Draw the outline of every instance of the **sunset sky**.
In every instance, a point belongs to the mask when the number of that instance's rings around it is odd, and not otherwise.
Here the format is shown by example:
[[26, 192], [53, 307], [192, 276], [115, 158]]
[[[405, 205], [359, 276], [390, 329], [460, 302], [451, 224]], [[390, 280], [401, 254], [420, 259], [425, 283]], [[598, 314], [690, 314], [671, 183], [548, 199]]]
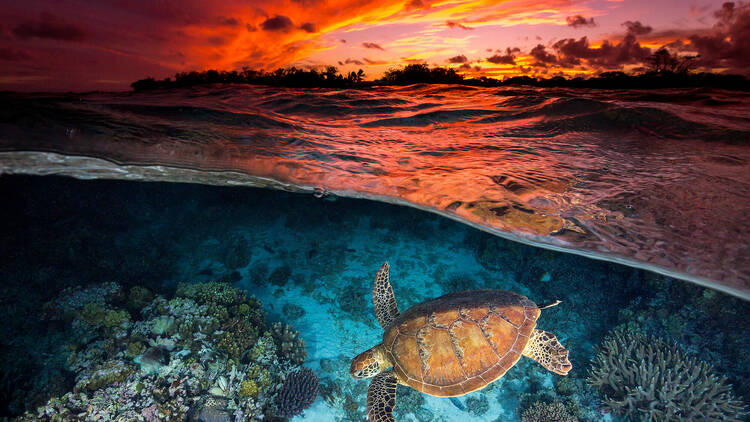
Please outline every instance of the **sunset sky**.
[[106, 0], [96, 1], [56, 0], [0, 0], [0, 90], [125, 90], [133, 80], [149, 77], [163, 78], [179, 71], [212, 69], [231, 70], [246, 67], [269, 70], [292, 65], [300, 67], [335, 65], [343, 72], [364, 69], [367, 79], [376, 79], [387, 69], [414, 63], [455, 67], [467, 76], [507, 77], [525, 74], [534, 76], [587, 75], [609, 70], [639, 71], [646, 56], [664, 44], [678, 54], [700, 54], [701, 69], [747, 74], [750, 63], [750, 3], [695, 0], [506, 0], [235, 0], [220, 2], [205, 0]]

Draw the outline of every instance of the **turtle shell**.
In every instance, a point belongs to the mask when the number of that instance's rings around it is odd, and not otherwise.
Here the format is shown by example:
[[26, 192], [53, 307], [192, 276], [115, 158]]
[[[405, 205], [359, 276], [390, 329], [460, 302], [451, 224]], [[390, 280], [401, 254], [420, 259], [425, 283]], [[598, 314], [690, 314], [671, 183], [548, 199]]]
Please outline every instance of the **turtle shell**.
[[416, 390], [435, 396], [459, 396], [482, 388], [505, 374], [519, 359], [539, 316], [540, 311], [537, 305], [524, 296], [502, 290], [477, 290], [453, 293], [413, 306], [398, 317], [384, 335], [382, 345], [400, 381]]

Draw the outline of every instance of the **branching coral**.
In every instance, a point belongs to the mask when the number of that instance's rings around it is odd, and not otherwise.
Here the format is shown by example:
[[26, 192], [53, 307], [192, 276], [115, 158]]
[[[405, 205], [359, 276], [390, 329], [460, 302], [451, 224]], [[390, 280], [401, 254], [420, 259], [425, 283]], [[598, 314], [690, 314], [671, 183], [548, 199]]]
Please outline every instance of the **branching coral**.
[[693, 420], [740, 421], [746, 410], [740, 401], [734, 397], [726, 379], [715, 375], [712, 366], [688, 355], [676, 346], [661, 339], [637, 331], [615, 330], [601, 344], [589, 374], [589, 383], [603, 393], [605, 406], [612, 412], [633, 419], [648, 421], [676, 421]]
[[299, 336], [299, 335], [291, 326], [280, 323], [274, 323], [271, 329], [271, 332], [280, 354], [291, 362], [298, 365], [304, 363], [307, 356], [305, 343]]
[[522, 422], [578, 422], [577, 418], [569, 413], [565, 406], [561, 402], [555, 401], [550, 403], [538, 401], [533, 404], [523, 412], [521, 418]]
[[282, 386], [276, 397], [277, 411], [278, 415], [284, 417], [292, 417], [299, 414], [312, 405], [318, 394], [318, 379], [311, 369], [305, 368], [299, 371], [289, 374]]

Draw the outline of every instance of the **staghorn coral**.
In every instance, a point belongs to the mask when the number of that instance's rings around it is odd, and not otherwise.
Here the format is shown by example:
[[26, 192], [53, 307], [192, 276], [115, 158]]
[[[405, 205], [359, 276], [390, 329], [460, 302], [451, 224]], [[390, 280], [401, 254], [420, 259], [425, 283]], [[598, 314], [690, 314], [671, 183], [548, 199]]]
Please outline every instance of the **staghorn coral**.
[[565, 406], [560, 402], [556, 401], [552, 402], [547, 402], [537, 401], [524, 411], [521, 416], [521, 422], [578, 422], [577, 418], [569, 413]]
[[288, 375], [276, 397], [277, 415], [284, 417], [292, 417], [300, 414], [306, 409], [311, 406], [318, 394], [318, 377], [308, 368], [304, 368], [299, 371]]
[[712, 366], [688, 355], [675, 345], [653, 336], [635, 330], [629, 331], [617, 329], [604, 339], [595, 357], [588, 381], [603, 394], [605, 406], [611, 411], [631, 419], [650, 421], [681, 421], [685, 420], [724, 421], [739, 421], [747, 412], [743, 405], [733, 394], [724, 377], [717, 377], [713, 372]]

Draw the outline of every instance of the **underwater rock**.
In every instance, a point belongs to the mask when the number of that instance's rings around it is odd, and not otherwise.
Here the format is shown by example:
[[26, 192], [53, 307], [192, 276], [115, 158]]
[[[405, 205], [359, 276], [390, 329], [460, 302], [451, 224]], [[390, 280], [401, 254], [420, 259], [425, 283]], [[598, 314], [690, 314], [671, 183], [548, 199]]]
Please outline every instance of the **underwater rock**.
[[268, 280], [270, 284], [278, 286], [283, 286], [288, 282], [292, 272], [290, 267], [287, 265], [283, 265], [272, 272]]
[[229, 269], [234, 270], [245, 267], [249, 264], [252, 257], [252, 250], [248, 242], [243, 235], [234, 235], [228, 241], [222, 253], [221, 260], [225, 267]]
[[289, 320], [295, 320], [300, 318], [305, 315], [305, 310], [301, 307], [297, 305], [291, 303], [287, 303], [283, 305], [282, 311], [285, 317]]
[[726, 384], [726, 378], [714, 375], [712, 366], [688, 355], [675, 344], [671, 344], [659, 338], [634, 330], [615, 329], [601, 344], [589, 374], [589, 383], [600, 391], [603, 396], [605, 406], [614, 414], [623, 415], [627, 418], [666, 421], [703, 420], [740, 421], [748, 412], [743, 403], [734, 396], [730, 385]]
[[318, 377], [308, 368], [304, 368], [299, 371], [289, 374], [277, 396], [276, 401], [277, 409], [276, 413], [280, 416], [287, 417], [292, 417], [300, 414], [306, 409], [312, 405], [316, 398], [318, 393]]

